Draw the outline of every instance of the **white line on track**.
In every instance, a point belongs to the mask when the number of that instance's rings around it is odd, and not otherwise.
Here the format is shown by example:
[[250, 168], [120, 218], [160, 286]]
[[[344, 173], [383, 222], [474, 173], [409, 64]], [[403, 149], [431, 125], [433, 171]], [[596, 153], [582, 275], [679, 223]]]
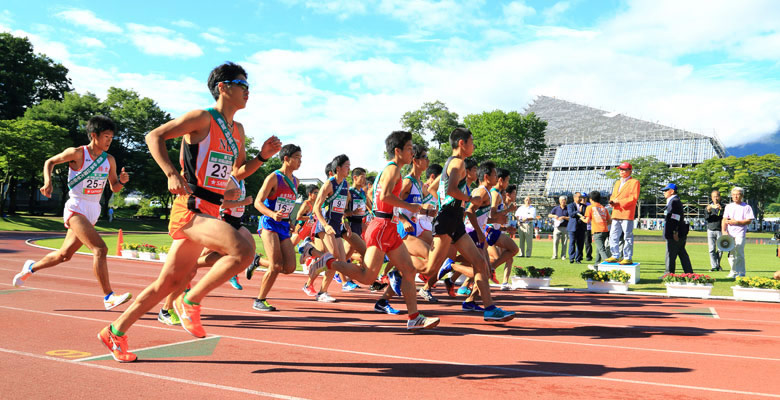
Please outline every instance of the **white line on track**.
[[302, 398], [273, 393], [259, 391], [248, 389], [239, 388], [216, 384], [185, 379], [125, 369], [99, 364], [78, 362], [78, 360], [69, 360], [15, 350], [0, 348], [0, 352], [50, 361], [65, 363], [84, 367], [93, 368], [114, 372], [129, 374], [168, 381], [172, 382], [181, 383], [209, 388], [241, 393], [278, 399], [293, 400], [306, 400]]
[[[203, 339], [197, 338], [191, 340], [154, 346], [136, 349], [133, 349], [133, 352], [137, 352], [166, 347], [184, 344], [188, 343], [197, 342], [203, 340]], [[78, 359], [74, 359], [73, 361], [80, 362], [90, 361], [95, 359], [102, 358], [107, 356], [111, 356], [109, 353], [104, 355], [92, 356]], [[218, 336], [208, 336], [204, 339], [213, 339], [222, 337], [217, 335]]]
[[720, 319], [720, 317], [714, 307], [709, 307], [709, 309], [714, 319]]
[[[741, 395], [780, 398], [777, 394], [741, 391], [736, 390], [673, 384], [596, 376], [592, 376], [562, 373], [530, 369], [474, 364], [413, 357], [400, 356], [358, 351], [289, 343], [224, 335], [221, 337], [266, 344], [286, 346], [313, 350], [351, 354], [363, 356], [429, 363], [471, 367], [481, 369], [507, 371], [544, 376], [572, 377], [592, 380], [644, 385], [667, 388], [683, 389]], [[66, 360], [0, 348], [0, 351], [50, 360], [89, 366], [98, 366], [111, 371], [123, 372], [186, 383], [228, 390], [240, 391], [246, 393], [246, 389], [241, 389], [199, 382], [190, 381], [182, 379], [109, 367], [102, 365], [77, 362], [73, 360]], [[293, 397], [279, 397], [275, 394], [259, 392], [263, 395], [278, 398], [290, 399]], [[71, 317], [67, 315], [41, 312], [45, 314]], [[0, 306], [0, 308], [13, 308]]]

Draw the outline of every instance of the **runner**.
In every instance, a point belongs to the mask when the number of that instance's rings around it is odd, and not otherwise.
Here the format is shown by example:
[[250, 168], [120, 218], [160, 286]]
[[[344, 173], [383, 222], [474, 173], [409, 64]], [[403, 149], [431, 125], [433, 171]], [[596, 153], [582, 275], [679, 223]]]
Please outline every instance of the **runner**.
[[[200, 321], [200, 301], [212, 290], [225, 282], [251, 262], [254, 255], [254, 241], [243, 236], [226, 222], [217, 218], [230, 174], [241, 180], [249, 176], [281, 148], [280, 140], [274, 136], [266, 140], [256, 158], [246, 161], [244, 148], [245, 136], [243, 126], [233, 120], [234, 113], [245, 107], [249, 94], [246, 71], [238, 65], [227, 62], [211, 71], [207, 84], [216, 102], [216, 107], [206, 110], [194, 110], [153, 130], [146, 135], [146, 142], [153, 157], [168, 178], [168, 191], [177, 195], [171, 211], [169, 233], [174, 240], [167, 258], [156, 281], [144, 289], [132, 305], [117, 319], [98, 333], [99, 339], [111, 352], [115, 360], [122, 362], [134, 362], [137, 357], [128, 351], [126, 331], [140, 318], [157, 304], [191, 274], [204, 247], [223, 255], [208, 272], [190, 291], [176, 299], [174, 306], [186, 331], [197, 337], [206, 337]], [[180, 161], [182, 168], [181, 174], [169, 159], [164, 141], [183, 137]]]
[[[448, 158], [438, 182], [438, 191], [440, 202], [439, 212], [434, 221], [434, 244], [428, 259], [427, 270], [431, 271], [440, 266], [447, 256], [450, 246], [454, 245], [457, 250], [471, 264], [471, 268], [463, 268], [453, 263], [452, 267], [467, 276], [473, 276], [485, 306], [483, 317], [485, 321], [508, 321], [514, 318], [515, 313], [505, 311], [493, 304], [488, 281], [489, 267], [484, 257], [471, 239], [466, 236], [466, 230], [463, 222], [464, 212], [461, 203], [473, 200], [467, 193], [465, 159], [473, 153], [474, 147], [471, 131], [464, 128], [455, 128], [450, 135], [450, 144], [453, 150], [452, 156]], [[484, 233], [480, 230], [477, 234], [479, 242], [485, 242]], [[468, 213], [472, 224], [478, 224], [473, 213]]]
[[398, 234], [396, 227], [397, 222], [393, 212], [393, 207], [404, 208], [417, 215], [421, 209], [420, 205], [407, 203], [399, 198], [401, 177], [400, 168], [412, 161], [412, 136], [410, 132], [394, 131], [385, 139], [386, 151], [393, 157], [377, 178], [373, 198], [373, 212], [375, 216], [365, 233], [368, 248], [366, 252], [365, 265], [357, 265], [337, 260], [330, 254], [323, 255], [310, 269], [310, 276], [314, 277], [323, 267], [330, 271], [339, 271], [363, 284], [370, 284], [375, 281], [382, 266], [386, 254], [400, 272], [400, 279], [395, 278], [396, 292], [400, 291], [407, 305], [408, 315], [407, 329], [412, 331], [427, 328], [433, 328], [440, 322], [438, 318], [427, 318], [417, 311], [416, 287], [414, 281], [416, 271], [413, 266], [411, 258]]
[[123, 167], [118, 176], [115, 158], [106, 152], [113, 139], [116, 127], [113, 121], [105, 116], [97, 115], [89, 119], [85, 128], [91, 142], [85, 146], [68, 148], [45, 161], [43, 169], [44, 185], [39, 190], [46, 198], [51, 198], [53, 188], [51, 178], [54, 167], [59, 164], [68, 163], [69, 168], [68, 178], [69, 198], [65, 205], [63, 219], [67, 232], [60, 249], [48, 254], [38, 261], [28, 260], [24, 263], [22, 270], [13, 277], [14, 287], [21, 287], [32, 274], [41, 270], [54, 267], [70, 260], [76, 251], [83, 245], [89, 248], [93, 255], [93, 270], [104, 294], [103, 305], [107, 311], [126, 302], [133, 296], [129, 293], [115, 295], [110, 285], [107, 264], [108, 248], [94, 227], [100, 215], [101, 207], [99, 202], [107, 180], [113, 193], [120, 191], [129, 180], [129, 175]]
[[512, 214], [516, 206], [514, 202], [510, 203], [506, 207], [504, 201], [504, 193], [509, 185], [510, 177], [510, 171], [503, 168], [498, 168], [498, 181], [495, 186], [490, 189], [491, 198], [492, 198], [490, 222], [492, 222], [492, 228], [494, 232], [499, 232], [499, 237], [493, 245], [489, 246], [488, 251], [490, 261], [491, 271], [495, 271], [501, 264], [504, 264], [504, 282], [501, 287], [501, 291], [506, 291], [511, 289], [510, 280], [510, 274], [512, 269], [514, 257], [519, 251], [517, 244], [513, 241], [509, 235], [500, 233], [505, 229], [507, 222], [507, 216]]
[[314, 201], [315, 202], [318, 191], [318, 187], [315, 185], [308, 185], [306, 188], [306, 199], [301, 204], [296, 216], [296, 226], [293, 234], [291, 238], [292, 245], [296, 245], [306, 238], [312, 238], [314, 230], [316, 226], [316, 222], [312, 213]]
[[[323, 241], [316, 234], [318, 224], [316, 216], [313, 211], [317, 196], [315, 196], [315, 200], [312, 204], [312, 211], [311, 216], [314, 226], [311, 233], [313, 246], [319, 253], [324, 254], [327, 250]], [[320, 292], [314, 289], [315, 276], [307, 279], [302, 289], [308, 296], [313, 297], [318, 300], [318, 296]], [[324, 171], [328, 182], [335, 175], [332, 166], [333, 161], [326, 163]], [[327, 288], [332, 280], [335, 273], [326, 273], [323, 278], [321, 286]], [[301, 259], [304, 265], [309, 265], [317, 256], [304, 255]], [[336, 299], [329, 295], [322, 298], [322, 302], [334, 302]], [[328, 208], [324, 207], [323, 212], [327, 212]], [[298, 249], [302, 251], [303, 247], [301, 245]], [[317, 195], [321, 189], [317, 188]]]
[[280, 151], [279, 156], [283, 161], [282, 167], [267, 177], [258, 193], [255, 207], [263, 214], [260, 220], [261, 229], [257, 230], [262, 240], [266, 255], [271, 264], [264, 275], [257, 297], [254, 301], [253, 308], [259, 311], [275, 311], [276, 307], [269, 304], [266, 298], [276, 280], [279, 273], [290, 274], [296, 271], [295, 250], [290, 239], [289, 215], [294, 209], [297, 196], [298, 179], [292, 173], [300, 168], [302, 155], [300, 146], [292, 144], [286, 144]]
[[[345, 247], [347, 260], [351, 260], [353, 256], [358, 256], [361, 263], [365, 255], [366, 247], [365, 242], [362, 237], [363, 231], [363, 220], [368, 214], [370, 202], [364, 189], [366, 182], [366, 170], [359, 167], [352, 170], [352, 187], [349, 189], [350, 193], [350, 201], [345, 212], [345, 217], [351, 229], [351, 235], [346, 235], [346, 228], [342, 226], [342, 236], [346, 243]], [[349, 283], [356, 286], [353, 281]]]

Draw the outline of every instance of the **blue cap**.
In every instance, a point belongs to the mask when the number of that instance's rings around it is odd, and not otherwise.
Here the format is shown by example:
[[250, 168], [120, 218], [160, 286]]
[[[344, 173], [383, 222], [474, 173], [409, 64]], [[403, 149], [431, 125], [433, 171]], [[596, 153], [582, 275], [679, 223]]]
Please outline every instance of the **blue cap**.
[[677, 185], [673, 183], [669, 183], [661, 190], [664, 191], [672, 189], [670, 190], [675, 190], [676, 193], [677, 189]]

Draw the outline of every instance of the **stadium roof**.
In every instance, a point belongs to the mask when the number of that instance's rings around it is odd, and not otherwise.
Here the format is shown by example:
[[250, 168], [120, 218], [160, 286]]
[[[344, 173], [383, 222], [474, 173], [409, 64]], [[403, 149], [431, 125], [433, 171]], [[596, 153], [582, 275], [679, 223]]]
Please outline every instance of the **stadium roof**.
[[[558, 145], [570, 143], [593, 143], [658, 140], [693, 139], [711, 138], [707, 136], [637, 119], [613, 112], [606, 111], [547, 96], [540, 96], [525, 109], [526, 113], [532, 112], [541, 119], [548, 122], [545, 137], [546, 145]], [[712, 145], [723, 148], [715, 138]]]

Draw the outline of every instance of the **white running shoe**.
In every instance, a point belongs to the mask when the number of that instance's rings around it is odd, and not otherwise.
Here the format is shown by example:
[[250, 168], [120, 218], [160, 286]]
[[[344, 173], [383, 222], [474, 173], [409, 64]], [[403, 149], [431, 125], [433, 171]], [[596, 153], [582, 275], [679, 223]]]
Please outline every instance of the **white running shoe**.
[[336, 299], [331, 296], [326, 292], [322, 292], [324, 293], [318, 293], [316, 296], [316, 300], [319, 302], [332, 303], [336, 301]]
[[407, 330], [411, 331], [415, 331], [423, 329], [428, 329], [436, 327], [439, 324], [440, 320], [439, 318], [432, 318], [426, 317], [420, 313], [414, 320], [409, 320], [407, 324]]
[[308, 238], [307, 238], [300, 251], [301, 254], [299, 259], [300, 263], [300, 264], [304, 264], [305, 260], [309, 257], [311, 256], [311, 252], [314, 247], [314, 246]]
[[727, 278], [734, 278], [739, 275], [734, 271], [730, 271], [728, 275], [727, 274]]
[[428, 302], [434, 303], [438, 302], [438, 299], [431, 294], [430, 290], [425, 290], [424, 288], [420, 288], [418, 292], [418, 295]]
[[132, 293], [125, 293], [121, 295], [117, 295], [112, 292], [108, 299], [104, 299], [104, 305], [106, 310], [110, 310], [116, 307], [129, 301], [132, 297]]
[[26, 281], [32, 273], [31, 269], [35, 262], [34, 260], [27, 260], [24, 264], [22, 269], [19, 273], [14, 276], [13, 281], [13, 287], [22, 287]]
[[500, 290], [503, 291], [507, 291], [511, 290], [511, 287], [509, 283], [504, 283], [503, 285], [502, 283]]
[[309, 277], [312, 281], [315, 280], [318, 275], [322, 270], [326, 268], [326, 264], [329, 260], [334, 258], [332, 254], [328, 253], [325, 253], [318, 259], [310, 264], [309, 269], [309, 274], [308, 272]]

